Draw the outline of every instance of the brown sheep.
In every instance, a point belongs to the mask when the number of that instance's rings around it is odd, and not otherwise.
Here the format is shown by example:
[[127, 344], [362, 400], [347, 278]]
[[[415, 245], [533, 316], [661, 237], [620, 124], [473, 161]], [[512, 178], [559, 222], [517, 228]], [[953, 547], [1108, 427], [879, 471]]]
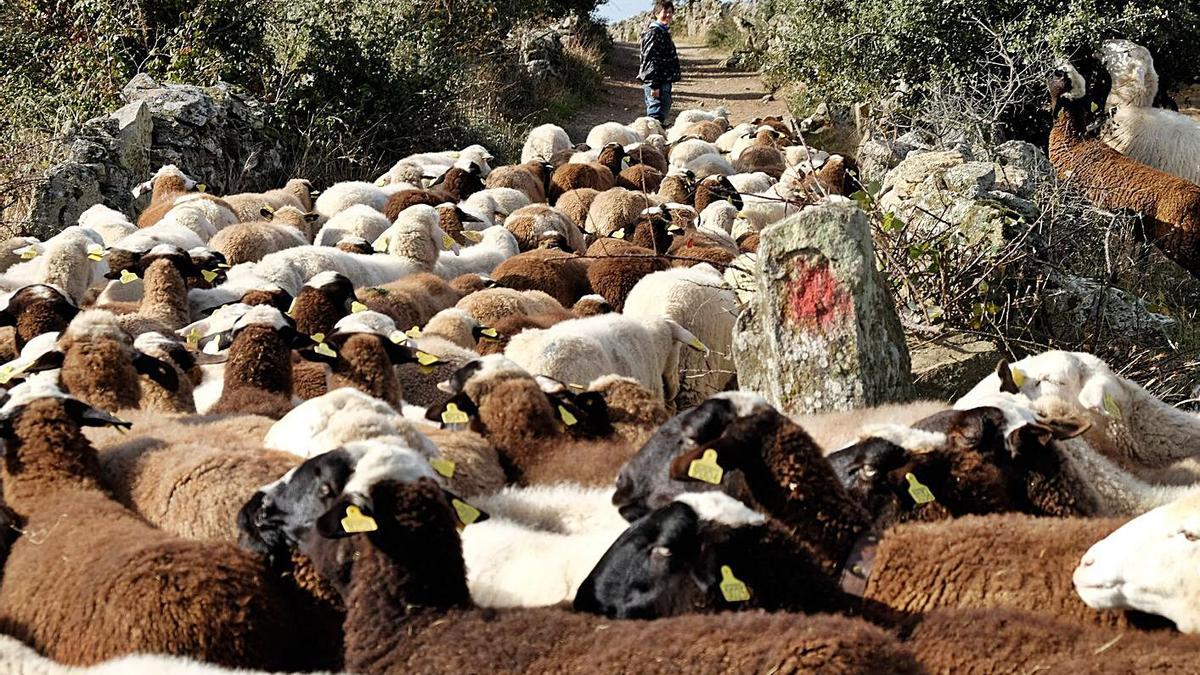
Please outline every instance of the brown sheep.
[[588, 277], [588, 262], [573, 254], [555, 250], [538, 249], [519, 254], [502, 262], [491, 274], [499, 286], [520, 291], [531, 290], [543, 291], [555, 299], [564, 307], [572, 307], [581, 297], [593, 293]]
[[1168, 257], [1194, 276], [1200, 276], [1200, 186], [1142, 164], [1121, 154], [1098, 139], [1087, 137], [1088, 102], [1084, 97], [1084, 81], [1074, 69], [1067, 66], [1070, 72], [1056, 71], [1049, 84], [1054, 122], [1049, 139], [1049, 159], [1061, 178], [1081, 187], [1084, 194], [1099, 207], [1114, 210], [1128, 209], [1140, 215], [1145, 236]]
[[521, 251], [529, 251], [538, 248], [547, 233], [556, 234], [567, 252], [580, 252], [587, 246], [583, 232], [570, 218], [554, 208], [541, 204], [533, 204], [520, 208], [509, 215], [504, 224], [505, 228], [514, 235]]
[[95, 450], [79, 430], [82, 424], [116, 423], [113, 417], [70, 398], [46, 397], [6, 406], [3, 427], [7, 445], [3, 473], [4, 501], [25, 517], [25, 535], [11, 548], [0, 587], [0, 629], [64, 664], [88, 665], [132, 652], [175, 654], [233, 667], [280, 669], [301, 665], [289, 661], [290, 613], [268, 579], [263, 559], [228, 543], [186, 540], [159, 530], [112, 499], [101, 484]]
[[661, 201], [671, 203], [677, 203], [689, 205], [694, 204], [696, 187], [696, 175], [690, 170], [686, 170], [682, 175], [673, 175], [669, 174], [664, 177], [657, 194]]
[[512, 188], [524, 193], [534, 203], [546, 203], [550, 179], [554, 171], [554, 167], [549, 164], [534, 161], [518, 165], [501, 167], [492, 170], [486, 181], [486, 188]]
[[664, 178], [664, 173], [653, 167], [643, 164], [638, 164], [625, 169], [618, 175], [616, 185], [631, 190], [635, 190], [650, 194], [658, 193]]
[[599, 191], [592, 188], [580, 188], [566, 192], [561, 196], [556, 204], [555, 209], [567, 216], [580, 229], [586, 230], [587, 217], [591, 206]]
[[268, 191], [264, 193], [242, 193], [224, 196], [224, 201], [228, 204], [241, 223], [257, 221], [265, 207], [270, 211], [277, 211], [289, 206], [303, 213], [312, 211], [313, 203], [311, 196], [312, 184], [306, 179], [290, 179], [283, 188]]
[[[691, 125], [684, 130], [683, 136], [688, 137], [695, 137], [710, 143], [715, 143], [720, 136], [728, 130], [726, 121], [726, 127], [715, 121], [705, 120]], [[723, 118], [717, 118], [723, 120]]]
[[450, 284], [432, 273], [418, 273], [378, 287], [361, 288], [356, 293], [358, 300], [370, 310], [386, 315], [394, 321], [398, 329], [406, 331], [415, 326], [423, 326], [437, 313], [454, 305], [468, 293], [464, 293], [466, 283], [486, 287], [487, 281], [476, 275], [469, 275], [458, 284], [461, 290], [454, 288], [454, 280]]
[[232, 340], [224, 372], [224, 383], [221, 396], [208, 412], [215, 414], [254, 414], [279, 419], [292, 409], [293, 380], [292, 375], [291, 349], [309, 340], [299, 335], [275, 308], [261, 307], [252, 310], [239, 319], [230, 333]]
[[494, 287], [465, 297], [457, 303], [456, 307], [465, 310], [478, 322], [482, 325], [493, 327], [504, 318], [516, 315], [532, 316], [545, 314], [560, 315], [564, 318], [570, 318], [570, 314], [560, 303], [543, 291], [537, 290], [520, 291], [503, 287]]
[[125, 272], [138, 273], [144, 280], [142, 299], [136, 303], [109, 303], [100, 307], [116, 314], [121, 325], [130, 335], [135, 337], [147, 332], [172, 333], [191, 322], [187, 294], [189, 289], [187, 279], [198, 277], [199, 273], [191, 256], [185, 251], [173, 245], [160, 245], [143, 254], [133, 254], [131, 267], [125, 268], [113, 268], [107, 276], [112, 279], [120, 279]]
[[225, 256], [228, 264], [233, 265], [245, 262], [257, 262], [267, 255], [293, 247], [309, 244], [315, 235], [315, 226], [320, 217], [316, 212], [305, 212], [290, 205], [274, 210], [263, 207], [257, 220], [247, 221], [226, 227], [213, 236], [209, 243], [210, 247]]
[[625, 155], [624, 150], [617, 143], [608, 144], [600, 153], [597, 162], [584, 164], [565, 164], [556, 169], [551, 179], [550, 191], [548, 195], [551, 205], [556, 204], [559, 198], [568, 191], [583, 188], [591, 188], [601, 192], [611, 189], [615, 184], [615, 177], [620, 173]]
[[734, 164], [735, 168], [741, 173], [763, 172], [778, 180], [787, 168], [786, 160], [783, 154], [778, 148], [771, 132], [761, 131], [756, 136], [756, 143], [743, 150]]
[[[402, 672], [511, 672], [515, 673], [622, 672], [634, 664], [643, 672], [771, 672], [791, 675], [815, 672], [843, 675], [889, 672], [899, 675], [922, 672], [911, 653], [886, 632], [862, 622], [836, 617], [749, 613], [714, 616], [691, 616], [655, 621], [616, 621], [555, 608], [481, 610], [472, 608], [454, 513], [440, 488], [427, 478], [413, 483], [382, 482], [361, 498], [377, 505], [378, 533], [345, 537], [336, 526], [321, 525], [299, 547], [328, 574], [347, 581], [340, 586], [347, 610], [345, 625], [345, 668], [368, 675]], [[349, 497], [341, 497], [319, 522], [334, 524], [345, 510]], [[463, 649], [477, 641], [495, 649]]]
[[616, 239], [604, 238], [598, 240], [589, 247], [587, 256], [597, 258], [588, 267], [588, 278], [594, 292], [604, 297], [618, 313], [623, 311], [625, 300], [632, 288], [644, 277], [652, 273], [669, 269], [671, 263], [665, 258], [656, 256], [654, 251]]
[[1200, 647], [1200, 639], [1171, 632], [1153, 632], [1081, 625], [1038, 613], [1000, 609], [941, 609], [924, 615], [911, 629], [906, 642], [929, 673], [1038, 672], [1125, 674], [1146, 672], [1183, 674], [1196, 672], [1194, 656]]
[[[23, 288], [12, 294], [6, 307], [0, 311], [0, 326], [12, 326], [14, 330], [13, 346], [18, 353], [29, 340], [44, 333], [63, 331], [80, 311], [60, 290], [49, 285], [35, 284]], [[11, 358], [17, 358], [15, 352]]]
[[645, 143], [632, 145], [627, 149], [630, 164], [634, 166], [641, 165], [645, 165], [655, 169], [665, 175], [668, 171], [670, 167], [662, 152], [650, 145]]

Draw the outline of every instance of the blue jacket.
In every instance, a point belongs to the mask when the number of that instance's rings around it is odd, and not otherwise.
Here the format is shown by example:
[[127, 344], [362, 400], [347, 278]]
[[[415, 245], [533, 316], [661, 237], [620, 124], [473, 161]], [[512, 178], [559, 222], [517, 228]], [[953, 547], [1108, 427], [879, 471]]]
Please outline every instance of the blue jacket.
[[676, 48], [668, 28], [653, 20], [641, 35], [641, 63], [638, 75], [640, 81], [655, 85], [677, 82], [681, 79], [680, 65]]

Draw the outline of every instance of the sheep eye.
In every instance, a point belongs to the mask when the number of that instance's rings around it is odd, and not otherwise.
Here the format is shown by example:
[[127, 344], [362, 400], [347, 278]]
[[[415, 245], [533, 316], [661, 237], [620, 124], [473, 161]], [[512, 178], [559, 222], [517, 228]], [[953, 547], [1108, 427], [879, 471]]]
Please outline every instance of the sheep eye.
[[866, 464], [858, 468], [857, 473], [862, 477], [868, 479], [874, 478], [877, 474], [877, 470], [873, 465]]
[[323, 499], [331, 496], [332, 492], [332, 487], [326, 483], [321, 485], [319, 489], [318, 496]]
[[651, 549], [651, 554], [654, 556], [663, 558], [667, 558], [672, 555], [671, 551], [668, 547], [662, 546], [657, 546]]
[[1180, 530], [1179, 534], [1180, 532], [1189, 542], [1193, 542], [1200, 541], [1200, 534], [1192, 531], [1184, 530]]

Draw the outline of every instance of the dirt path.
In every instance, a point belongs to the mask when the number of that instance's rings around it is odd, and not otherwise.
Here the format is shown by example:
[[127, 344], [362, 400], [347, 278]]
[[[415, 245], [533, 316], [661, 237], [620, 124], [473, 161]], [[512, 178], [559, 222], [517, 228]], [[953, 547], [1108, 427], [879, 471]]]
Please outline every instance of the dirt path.
[[[777, 100], [762, 103], [762, 98], [768, 93], [757, 73], [729, 71], [718, 65], [728, 54], [702, 46], [681, 44], [678, 48], [684, 80], [675, 85], [671, 119], [681, 110], [698, 107], [708, 109], [722, 104], [731, 110], [730, 120], [736, 123], [767, 115], [781, 115], [787, 112], [785, 103]], [[644, 114], [644, 104], [641, 83], [636, 80], [639, 63], [639, 47], [636, 43], [617, 42], [605, 63], [605, 77], [600, 101], [592, 107], [579, 113], [565, 125], [573, 141], [581, 142], [592, 127], [607, 120], [627, 123]]]

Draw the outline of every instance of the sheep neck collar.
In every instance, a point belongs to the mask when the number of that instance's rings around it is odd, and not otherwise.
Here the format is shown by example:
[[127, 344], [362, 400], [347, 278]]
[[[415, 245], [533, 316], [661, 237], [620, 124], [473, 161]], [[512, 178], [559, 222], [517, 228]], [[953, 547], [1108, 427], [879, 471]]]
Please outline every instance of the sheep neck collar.
[[876, 557], [880, 536], [873, 530], [867, 530], [856, 540], [844, 565], [840, 577], [840, 586], [846, 594], [860, 599], [864, 598], [867, 586]]

